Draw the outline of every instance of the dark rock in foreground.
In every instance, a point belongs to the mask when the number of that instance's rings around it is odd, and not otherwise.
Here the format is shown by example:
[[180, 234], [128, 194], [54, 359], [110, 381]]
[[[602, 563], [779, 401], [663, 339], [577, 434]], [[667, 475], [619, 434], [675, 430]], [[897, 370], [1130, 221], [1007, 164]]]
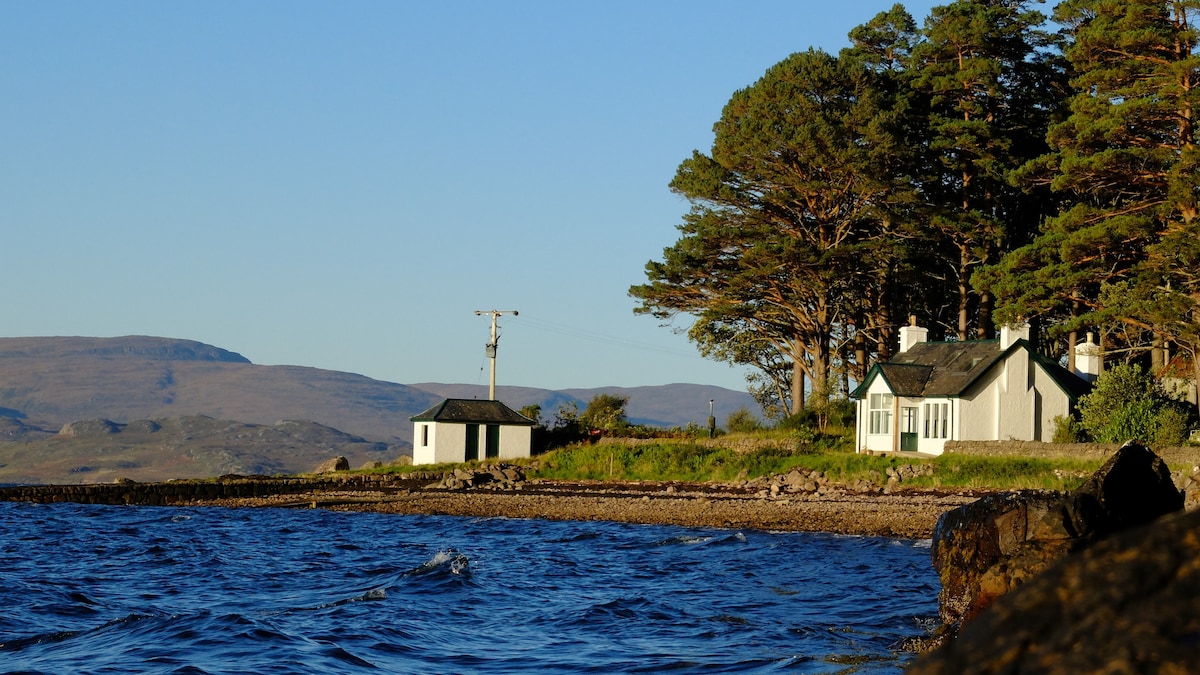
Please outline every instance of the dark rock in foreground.
[[1200, 672], [1200, 544], [1200, 510], [1166, 518], [1146, 527], [1124, 532], [1062, 560], [994, 604], [962, 627], [959, 637], [920, 659], [907, 672], [911, 675], [1029, 673], [1072, 675], [1083, 673], [1140, 673], [1181, 674]]
[[1183, 509], [1183, 496], [1173, 483], [1167, 465], [1148, 448], [1135, 443], [1126, 443], [1083, 486], [1070, 494], [1030, 491], [995, 494], [942, 515], [935, 530], [932, 551], [933, 561], [942, 583], [938, 609], [944, 623], [952, 628], [972, 618], [996, 599], [1029, 580], [1066, 555], [1085, 548], [1114, 533], [1149, 522], [1160, 516]]

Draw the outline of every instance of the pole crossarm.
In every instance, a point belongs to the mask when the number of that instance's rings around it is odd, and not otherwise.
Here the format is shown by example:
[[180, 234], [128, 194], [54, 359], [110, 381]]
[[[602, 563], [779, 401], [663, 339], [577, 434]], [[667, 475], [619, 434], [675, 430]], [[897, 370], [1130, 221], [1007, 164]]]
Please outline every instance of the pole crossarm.
[[476, 316], [488, 315], [491, 317], [490, 340], [485, 347], [486, 354], [490, 360], [490, 369], [489, 400], [496, 400], [495, 390], [496, 384], [496, 355], [498, 343], [498, 317], [504, 314], [518, 315], [518, 310], [491, 310], [475, 310]]

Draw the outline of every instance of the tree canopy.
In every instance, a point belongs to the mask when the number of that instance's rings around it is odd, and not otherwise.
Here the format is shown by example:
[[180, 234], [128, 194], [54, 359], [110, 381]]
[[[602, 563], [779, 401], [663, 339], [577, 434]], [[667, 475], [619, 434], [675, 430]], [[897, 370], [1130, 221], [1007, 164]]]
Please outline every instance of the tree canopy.
[[851, 31], [849, 47], [834, 55], [808, 48], [770, 67], [756, 83], [734, 93], [715, 125], [711, 151], [696, 151], [681, 163], [669, 187], [692, 203], [675, 243], [646, 265], [646, 282], [630, 288], [640, 311], [664, 319], [686, 314], [694, 319], [688, 335], [708, 357], [753, 367], [751, 392], [781, 415], [803, 409], [807, 391], [819, 403], [892, 354], [898, 326], [914, 315], [937, 340], [990, 338], [996, 323], [1032, 320], [1047, 352], [1070, 354], [1079, 329], [1100, 332], [1110, 351], [1134, 359], [1157, 353], [1156, 367], [1186, 359], [1193, 379], [1200, 370], [1200, 232], [1196, 221], [1200, 209], [1194, 113], [1200, 69], [1194, 23], [1200, 0], [1064, 0], [1054, 8], [1052, 24], [1034, 0], [957, 0], [938, 7], [919, 25], [900, 3]]

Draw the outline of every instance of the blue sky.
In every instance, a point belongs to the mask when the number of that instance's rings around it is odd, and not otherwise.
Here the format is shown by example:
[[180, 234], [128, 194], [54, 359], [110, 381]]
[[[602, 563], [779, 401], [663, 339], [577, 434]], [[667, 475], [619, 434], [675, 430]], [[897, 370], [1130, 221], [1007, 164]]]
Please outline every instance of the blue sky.
[[[628, 287], [644, 281], [643, 265], [675, 241], [687, 203], [666, 188], [681, 160], [712, 145], [712, 127], [732, 92], [754, 83], [771, 64], [808, 47], [840, 50], [850, 29], [892, 5], [891, 0], [718, 2], [706, 0], [447, 2], [70, 2], [1, 0], [0, 10], [0, 197], [2, 336], [147, 335], [194, 339], [239, 352], [256, 363], [300, 365], [353, 372], [392, 382], [487, 383], [488, 320], [475, 310], [519, 310], [519, 317], [502, 316], [497, 370], [499, 384], [560, 388], [698, 383], [744, 389], [743, 371], [702, 359], [685, 337], [634, 311]], [[920, 22], [935, 2], [903, 3]]]

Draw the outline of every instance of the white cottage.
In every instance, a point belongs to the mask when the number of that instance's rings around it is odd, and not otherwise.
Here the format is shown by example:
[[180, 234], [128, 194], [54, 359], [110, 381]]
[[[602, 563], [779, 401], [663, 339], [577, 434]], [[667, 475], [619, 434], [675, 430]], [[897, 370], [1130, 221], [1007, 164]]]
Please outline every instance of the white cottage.
[[411, 418], [414, 425], [413, 464], [457, 463], [490, 458], [507, 459], [531, 456], [532, 429], [536, 423], [498, 401], [467, 399], [447, 399], [441, 403]]
[[1028, 340], [1028, 324], [1002, 328], [999, 340], [926, 343], [927, 330], [913, 325], [900, 328], [900, 352], [888, 362], [874, 365], [851, 397], [856, 399], [856, 451], [909, 451], [939, 455], [948, 440], [1012, 440], [1051, 441], [1054, 431], [1054, 417], [1069, 415], [1079, 397], [1091, 391], [1087, 374], [1075, 374], [1034, 351]]

